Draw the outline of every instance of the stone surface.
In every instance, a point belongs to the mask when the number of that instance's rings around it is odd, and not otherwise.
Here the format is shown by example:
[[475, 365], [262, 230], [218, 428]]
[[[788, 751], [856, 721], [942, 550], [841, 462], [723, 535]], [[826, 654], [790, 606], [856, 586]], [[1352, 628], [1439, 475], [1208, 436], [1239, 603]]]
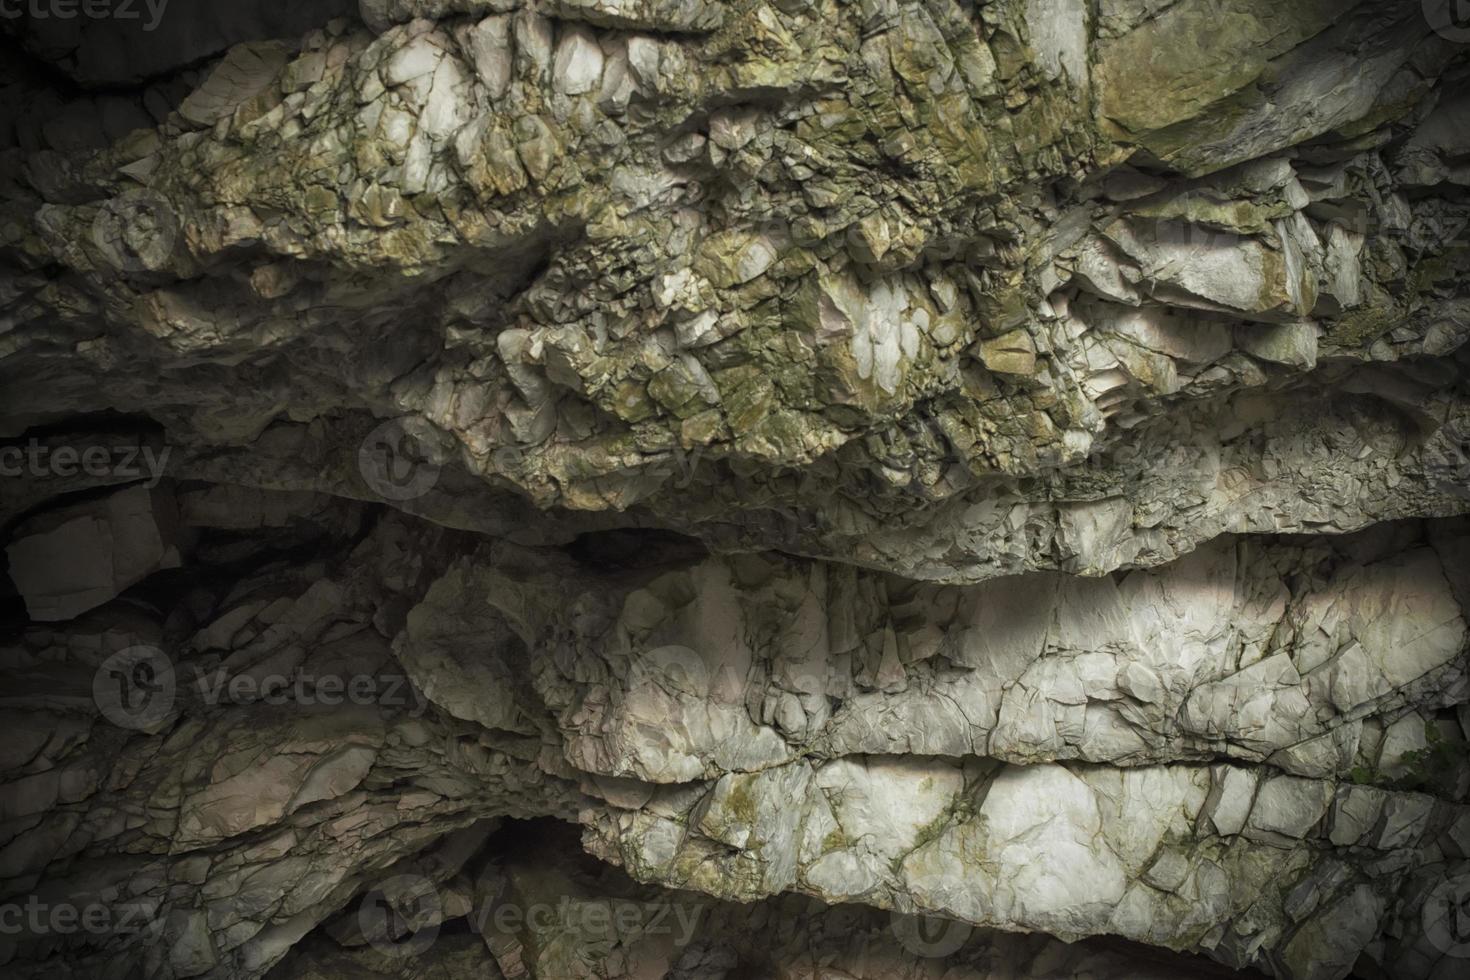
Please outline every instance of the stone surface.
[[34, 517], [16, 528], [6, 549], [10, 575], [31, 619], [38, 621], [65, 621], [111, 600], [154, 572], [181, 565], [179, 528], [174, 500], [167, 494], [154, 494], [141, 486], [117, 492], [95, 502], [60, 508]]
[[1470, 48], [1422, 2], [1363, 0], [864, 0], [313, 0], [278, 8], [251, 2], [6, 21], [0, 65], [0, 672], [0, 969], [15, 977], [408, 978], [950, 980], [1271, 975], [1291, 980], [1445, 980], [1464, 971], [1452, 921], [1470, 866], [1470, 200]]

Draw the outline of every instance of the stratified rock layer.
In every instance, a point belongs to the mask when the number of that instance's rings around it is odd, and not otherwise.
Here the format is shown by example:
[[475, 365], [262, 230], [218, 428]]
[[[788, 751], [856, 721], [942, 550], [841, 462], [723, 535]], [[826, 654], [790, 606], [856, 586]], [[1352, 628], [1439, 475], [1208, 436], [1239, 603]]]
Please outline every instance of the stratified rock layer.
[[[1067, 0], [316, 0], [284, 10], [199, 3], [131, 36], [124, 18], [6, 21], [0, 128], [0, 510], [6, 567], [0, 793], [0, 967], [18, 976], [663, 978], [1271, 975], [1294, 980], [1458, 978], [1470, 949], [1454, 915], [1470, 889], [1470, 292], [1470, 37], [1433, 1]], [[56, 909], [105, 911], [106, 927], [60, 928]]]

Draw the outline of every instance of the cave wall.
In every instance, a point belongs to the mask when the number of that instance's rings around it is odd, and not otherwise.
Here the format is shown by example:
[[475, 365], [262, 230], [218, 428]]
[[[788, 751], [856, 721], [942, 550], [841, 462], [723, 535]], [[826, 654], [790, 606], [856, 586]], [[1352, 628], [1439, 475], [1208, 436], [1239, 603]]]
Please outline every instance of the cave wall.
[[1296, 980], [1449, 980], [1466, 968], [1470, 860], [1470, 35], [1454, 2], [1353, 0], [335, 0], [272, 4], [30, 0], [0, 20], [0, 672], [0, 968], [19, 977], [901, 978], [1271, 976]]

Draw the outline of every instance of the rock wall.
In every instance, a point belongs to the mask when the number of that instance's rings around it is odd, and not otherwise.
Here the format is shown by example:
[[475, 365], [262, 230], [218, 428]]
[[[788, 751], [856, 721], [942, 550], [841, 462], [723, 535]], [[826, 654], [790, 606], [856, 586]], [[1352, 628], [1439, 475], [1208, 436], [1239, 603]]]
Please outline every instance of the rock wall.
[[1455, 0], [380, 0], [179, 5], [38, 0], [0, 25], [0, 538], [0, 715], [0, 968], [17, 977], [819, 979], [1270, 976], [1295, 980], [1450, 980], [1470, 954], [1470, 34]]

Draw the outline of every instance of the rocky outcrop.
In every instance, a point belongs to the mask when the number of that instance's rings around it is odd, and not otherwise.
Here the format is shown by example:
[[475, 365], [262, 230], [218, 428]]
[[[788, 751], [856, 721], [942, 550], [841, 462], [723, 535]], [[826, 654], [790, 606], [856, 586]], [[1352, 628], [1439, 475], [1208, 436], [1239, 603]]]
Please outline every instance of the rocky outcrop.
[[1470, 252], [1470, 35], [1445, 3], [1082, 0], [337, 0], [292, 5], [142, 4], [141, 21], [31, 9], [5, 24], [0, 72], [0, 518], [4, 539], [0, 782], [0, 967], [18, 976], [538, 978], [1225, 976], [1447, 980], [1470, 955], [1462, 920], [1470, 873]]
[[[11, 671], [30, 680], [7, 698], [7, 714], [28, 745], [7, 762], [8, 890], [77, 902], [113, 891], [153, 925], [152, 969], [179, 975], [261, 976], [318, 926], [327, 932], [306, 946], [331, 959], [332, 916], [390, 870], [401, 877], [447, 846], [468, 860], [502, 817], [554, 816], [582, 825], [586, 849], [644, 880], [712, 899], [748, 902], [788, 893], [950, 923], [1079, 937], [1108, 934], [1291, 976], [1327, 976], [1362, 957], [1396, 968], [1386, 949], [1436, 948], [1416, 919], [1423, 882], [1460, 874], [1470, 853], [1465, 717], [1469, 575], [1464, 521], [1398, 524], [1347, 537], [1223, 539], [1175, 564], [1090, 580], [1046, 572], [971, 586], [941, 586], [776, 554], [710, 556], [688, 543], [617, 537], [549, 551], [495, 543], [360, 507], [335, 511], [311, 495], [185, 491], [177, 508], [194, 536], [186, 564], [214, 570], [189, 586], [158, 584], [150, 608], [115, 600], [68, 624], [31, 626], [5, 654]], [[63, 947], [84, 972], [129, 952]], [[21, 965], [54, 946], [45, 930], [13, 947]], [[457, 885], [452, 904], [459, 919], [485, 904]], [[871, 955], [904, 957], [898, 930]], [[247, 515], [261, 537], [234, 540]], [[285, 557], [306, 547], [319, 558], [301, 565]], [[490, 943], [496, 962], [521, 959]]]

